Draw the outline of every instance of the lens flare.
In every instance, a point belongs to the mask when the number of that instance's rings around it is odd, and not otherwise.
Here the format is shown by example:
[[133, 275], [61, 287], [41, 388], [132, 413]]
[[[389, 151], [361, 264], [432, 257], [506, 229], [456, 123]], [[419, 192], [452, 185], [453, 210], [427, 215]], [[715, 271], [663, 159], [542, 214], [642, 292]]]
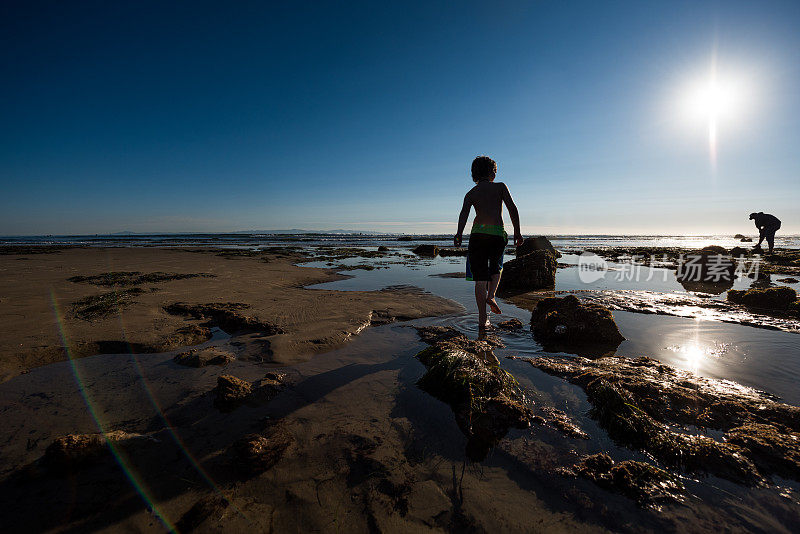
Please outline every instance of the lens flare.
[[[168, 432], [171, 438], [185, 457], [213, 491], [227, 501], [233, 510], [240, 514], [246, 521], [251, 522], [245, 513], [228, 498], [200, 464], [183, 441], [157, 401], [145, 377], [144, 371], [138, 358], [127, 341], [123, 319], [123, 314], [117, 313], [120, 319], [123, 336], [136, 371], [140, 378], [140, 382], [152, 407]], [[87, 389], [79, 368], [72, 357], [70, 351], [65, 326], [57, 302], [54, 291], [51, 289], [51, 303], [64, 350], [80, 393], [97, 428], [105, 437], [111, 429], [98, 417], [98, 411]], [[113, 441], [107, 439], [106, 442], [115, 460], [122, 470], [126, 477], [148, 507], [158, 518], [168, 530], [175, 532], [175, 527], [159, 509], [141, 478], [135, 474], [121, 450], [114, 445]]]
[[[79, 369], [75, 364], [70, 351], [65, 327], [58, 306], [54, 291], [51, 288], [51, 301], [56, 322], [66, 358], [69, 363], [80, 393], [92, 418], [101, 434], [108, 437], [108, 430], [99, 416], [93, 402], [84, 386], [84, 382]], [[133, 487], [148, 507], [169, 531], [175, 532], [176, 528], [162, 512], [156, 503], [151, 497], [150, 493], [144, 483], [133, 471], [121, 450], [117, 448], [112, 440], [106, 439], [106, 443], [113, 457]]]

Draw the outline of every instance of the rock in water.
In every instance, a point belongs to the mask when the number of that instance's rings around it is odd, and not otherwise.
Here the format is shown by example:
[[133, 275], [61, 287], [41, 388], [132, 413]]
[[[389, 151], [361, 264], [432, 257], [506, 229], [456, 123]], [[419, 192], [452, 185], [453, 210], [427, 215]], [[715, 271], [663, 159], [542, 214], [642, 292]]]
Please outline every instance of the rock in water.
[[554, 297], [546, 298], [539, 302], [532, 313], [531, 325], [534, 336], [538, 341], [544, 344], [557, 344], [568, 348], [599, 344], [616, 346], [625, 339], [620, 332], [609, 309], [599, 304], [583, 303], [572, 294], [562, 298]]
[[466, 257], [468, 254], [468, 249], [462, 247], [458, 248], [452, 247], [442, 248], [438, 249], [438, 255], [442, 257], [451, 257], [455, 256], [462, 257]]
[[384, 246], [379, 246], [377, 250], [379, 251], [377, 252], [389, 252], [390, 250], [388, 247]]
[[[540, 357], [528, 360], [533, 366], [549, 374], [562, 377], [584, 389], [593, 408], [590, 413], [617, 443], [647, 452], [663, 464], [693, 473], [706, 473], [747, 485], [761, 485], [771, 473], [800, 480], [800, 456], [797, 452], [800, 435], [800, 408], [778, 402], [767, 394], [729, 381], [701, 377], [687, 371], [669, 366], [650, 358], [603, 358], [596, 360]], [[696, 433], [698, 427], [724, 432], [723, 439]]]
[[795, 290], [789, 287], [783, 286], [777, 287], [769, 287], [761, 289], [737, 290], [730, 290], [727, 297], [730, 302], [741, 304], [749, 308], [769, 310], [787, 310], [791, 308], [797, 299], [797, 294]]
[[556, 258], [560, 258], [561, 254], [557, 251], [546, 237], [542, 236], [535, 237], [527, 238], [522, 242], [524, 243], [515, 249], [517, 258], [524, 256], [538, 250], [543, 250], [551, 252]]
[[420, 245], [413, 249], [414, 253], [420, 256], [433, 257], [437, 256], [439, 250], [436, 245], [422, 244], [424, 245]]
[[584, 458], [570, 470], [575, 474], [593, 481], [600, 486], [619, 493], [633, 499], [641, 505], [652, 505], [666, 501], [681, 501], [685, 488], [678, 478], [657, 467], [643, 461], [628, 460], [615, 464], [609, 455], [601, 452]]
[[513, 376], [497, 365], [493, 365], [480, 353], [491, 353], [492, 344], [484, 341], [473, 341], [451, 328], [417, 327], [420, 337], [433, 345], [417, 354], [417, 358], [428, 370], [416, 384], [423, 390], [442, 401], [448, 403], [454, 412], [458, 426], [468, 438], [466, 454], [471, 460], [482, 461], [490, 450], [512, 427], [527, 428], [533, 416], [530, 410], [523, 402], [523, 397]]
[[518, 294], [540, 289], [554, 288], [557, 265], [556, 257], [551, 252], [544, 250], [536, 250], [530, 253], [507, 262], [504, 267], [498, 290], [502, 294], [509, 295]]
[[506, 330], [518, 330], [523, 328], [523, 323], [519, 319], [513, 318], [508, 320], [499, 322], [496, 326], [501, 329]]
[[724, 247], [712, 245], [695, 252], [683, 255], [678, 263], [676, 275], [677, 280], [683, 284], [692, 283], [713, 284], [731, 287], [735, 278], [736, 262]]

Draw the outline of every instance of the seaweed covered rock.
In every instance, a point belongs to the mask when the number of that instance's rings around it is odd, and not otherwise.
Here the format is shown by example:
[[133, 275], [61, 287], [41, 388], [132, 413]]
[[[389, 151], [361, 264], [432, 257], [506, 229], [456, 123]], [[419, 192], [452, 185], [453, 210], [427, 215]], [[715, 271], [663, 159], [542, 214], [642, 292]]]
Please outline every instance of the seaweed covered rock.
[[113, 431], [105, 433], [70, 434], [57, 438], [47, 447], [43, 459], [44, 465], [50, 469], [60, 472], [70, 471], [85, 465], [100, 458], [109, 453], [108, 443], [118, 444], [143, 437], [138, 434], [132, 434], [122, 431]]
[[677, 280], [682, 283], [692, 283], [711, 284], [730, 287], [734, 283], [737, 263], [724, 247], [712, 245], [697, 251], [688, 252], [679, 258], [676, 275]]
[[545, 407], [541, 409], [541, 415], [536, 417], [541, 417], [541, 422], [549, 424], [557, 429], [567, 436], [578, 439], [589, 439], [589, 435], [585, 432], [564, 412], [552, 407]]
[[785, 477], [800, 480], [800, 438], [800, 434], [772, 424], [749, 423], [732, 429], [724, 435], [728, 442], [742, 447], [748, 450], [753, 461], [762, 471], [778, 473]]
[[466, 257], [468, 253], [468, 249], [463, 247], [450, 247], [446, 248], [438, 248], [438, 255], [444, 257]]
[[609, 309], [597, 303], [584, 303], [572, 294], [564, 297], [549, 297], [539, 301], [532, 313], [531, 328], [535, 338], [544, 345], [567, 349], [600, 345], [616, 347], [625, 339], [620, 332]]
[[232, 446], [232, 450], [237, 465], [242, 469], [253, 475], [260, 473], [270, 468], [277, 463], [294, 440], [293, 436], [280, 423], [273, 426], [266, 432], [262, 434], [250, 434], [236, 441]]
[[555, 255], [548, 250], [536, 250], [528, 254], [516, 258], [505, 263], [498, 290], [501, 294], [510, 295], [523, 293], [540, 289], [550, 289], [554, 287], [557, 264]]
[[280, 392], [286, 388], [286, 374], [279, 372], [268, 372], [263, 378], [257, 381], [253, 387], [252, 398], [259, 401], [268, 401], [275, 397]]
[[538, 250], [548, 251], [556, 258], [560, 258], [561, 254], [557, 251], [546, 237], [542, 236], [537, 236], [535, 237], [526, 238], [520, 246], [516, 248], [516, 254], [517, 258], [524, 256]]
[[749, 308], [768, 310], [781, 311], [788, 310], [797, 299], [797, 294], [795, 290], [789, 287], [783, 286], [777, 287], [770, 287], [745, 290], [730, 290], [727, 297], [729, 301], [737, 304], [741, 304]]
[[737, 246], [730, 249], [729, 253], [732, 257], [737, 258], [748, 255], [748, 250], [742, 247]]
[[228, 333], [243, 332], [262, 332], [268, 335], [273, 335], [283, 333], [281, 328], [269, 322], [260, 320], [254, 317], [243, 314], [240, 310], [248, 308], [248, 304], [232, 302], [201, 304], [190, 304], [179, 302], [163, 307], [166, 312], [173, 315], [181, 315], [209, 321]]
[[435, 257], [439, 252], [439, 248], [435, 245], [426, 244], [422, 244], [413, 249], [414, 253], [420, 256], [431, 257]]
[[231, 375], [222, 375], [218, 377], [217, 387], [214, 389], [215, 399], [215, 406], [222, 411], [231, 411], [245, 402], [251, 394], [253, 390], [252, 385], [248, 382]]
[[234, 354], [213, 347], [202, 349], [193, 349], [179, 353], [173, 359], [174, 362], [180, 365], [197, 368], [204, 367], [208, 365], [216, 365], [223, 366], [235, 360]]
[[[527, 360], [535, 367], [549, 374], [562, 377], [584, 389], [593, 408], [591, 414], [615, 441], [627, 446], [646, 451], [664, 464], [692, 472], [705, 472], [743, 484], [756, 485], [763, 483], [764, 476], [775, 473], [796, 478], [800, 473], [794, 467], [800, 447], [800, 441], [796, 437], [800, 431], [800, 408], [781, 403], [764, 393], [729, 381], [701, 377], [645, 357], [632, 359], [606, 358], [591, 360], [585, 358], [563, 359], [542, 357]], [[712, 428], [726, 433], [726, 441], [718, 441], [709, 436], [689, 433], [691, 428]], [[685, 430], [675, 429], [675, 425], [685, 426]]]
[[634, 500], [641, 505], [654, 505], [658, 503], [669, 501], [681, 501], [685, 489], [682, 483], [676, 477], [657, 467], [645, 462], [630, 460], [615, 463], [610, 456], [604, 453], [599, 453], [585, 457], [571, 469], [574, 474], [586, 478], [607, 489], [624, 495]]
[[508, 320], [497, 323], [496, 327], [505, 330], [510, 331], [522, 329], [523, 325], [521, 320], [513, 318]]
[[419, 327], [418, 331], [423, 339], [433, 342], [432, 346], [418, 353], [417, 358], [428, 370], [418, 382], [420, 388], [440, 400], [450, 405], [454, 412], [458, 426], [468, 438], [467, 455], [474, 460], [482, 460], [491, 448], [512, 428], [528, 428], [532, 415], [530, 409], [523, 404], [524, 399], [513, 376], [498, 366], [489, 364], [490, 360], [480, 352], [491, 352], [492, 345], [483, 341], [470, 340], [453, 329]]

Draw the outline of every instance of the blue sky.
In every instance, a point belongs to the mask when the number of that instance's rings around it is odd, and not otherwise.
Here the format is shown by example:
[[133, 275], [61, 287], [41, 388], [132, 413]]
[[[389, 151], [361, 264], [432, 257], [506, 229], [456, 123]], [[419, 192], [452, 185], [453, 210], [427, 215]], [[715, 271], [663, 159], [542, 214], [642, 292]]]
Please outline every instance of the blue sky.
[[[463, 195], [471, 186], [469, 164], [477, 154], [493, 156], [518, 205], [525, 233], [751, 233], [750, 211], [772, 212], [783, 220], [786, 233], [800, 233], [800, 61], [800, 2], [430, 2], [385, 4], [381, 2], [5, 2], [0, 6], [0, 121], [0, 234], [219, 231], [292, 228], [427, 232], [453, 232]], [[717, 164], [710, 163], [707, 121], [682, 116], [687, 87], [708, 76], [713, 56], [719, 71], [746, 88], [733, 118], [719, 124]]]

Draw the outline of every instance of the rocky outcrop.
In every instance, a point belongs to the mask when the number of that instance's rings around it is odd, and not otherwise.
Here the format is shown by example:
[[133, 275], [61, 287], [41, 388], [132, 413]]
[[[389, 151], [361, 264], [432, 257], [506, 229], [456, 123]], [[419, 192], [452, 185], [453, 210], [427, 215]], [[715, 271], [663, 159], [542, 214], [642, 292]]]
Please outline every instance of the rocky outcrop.
[[439, 248], [435, 245], [426, 244], [422, 244], [413, 249], [414, 253], [420, 256], [431, 257], [435, 257], [439, 252]]
[[526, 238], [520, 246], [516, 248], [516, 257], [518, 258], [539, 250], [549, 251], [555, 258], [560, 258], [561, 254], [557, 251], [546, 237], [542, 236]]
[[505, 263], [498, 290], [501, 295], [513, 295], [541, 289], [550, 289], [554, 288], [557, 265], [556, 257], [551, 252], [544, 250], [537, 250]]
[[468, 249], [461, 247], [457, 248], [453, 247], [454, 248], [438, 248], [438, 255], [442, 257], [466, 257], [468, 254]]
[[739, 290], [730, 290], [727, 297], [729, 301], [737, 304], [741, 304], [749, 308], [776, 311], [787, 311], [797, 300], [797, 294], [795, 290], [784, 286], [778, 287], [768, 287], [759, 289]]
[[251, 394], [253, 389], [250, 383], [231, 375], [222, 375], [218, 377], [217, 386], [214, 391], [215, 397], [215, 406], [223, 412], [231, 411], [245, 402]]
[[57, 472], [65, 472], [74, 470], [99, 459], [110, 452], [108, 443], [120, 444], [144, 437], [139, 434], [133, 434], [122, 431], [111, 431], [106, 433], [76, 434], [71, 434], [60, 437], [53, 441], [47, 448], [42, 461], [46, 467]]
[[248, 382], [231, 375], [220, 375], [217, 384], [213, 391], [215, 397], [214, 404], [220, 411], [229, 412], [246, 403], [251, 404], [256, 404], [270, 400], [286, 387], [286, 374], [278, 372], [268, 372], [263, 378], [254, 383]]
[[584, 303], [572, 294], [562, 298], [549, 297], [539, 301], [531, 315], [531, 328], [536, 340], [546, 346], [563, 348], [568, 350], [602, 345], [605, 350], [610, 346], [616, 347], [625, 339], [620, 332], [609, 309], [597, 303]]
[[564, 470], [565, 474], [571, 474], [585, 478], [594, 482], [600, 486], [635, 500], [638, 504], [647, 506], [665, 502], [682, 500], [685, 488], [678, 478], [663, 470], [646, 462], [627, 460], [615, 464], [611, 457], [603, 452], [585, 457], [570, 469]]
[[179, 353], [173, 359], [174, 362], [180, 365], [197, 368], [204, 367], [208, 365], [218, 365], [223, 366], [235, 360], [234, 354], [213, 347], [202, 349], [193, 349]]
[[541, 413], [535, 417], [533, 422], [551, 425], [569, 437], [580, 439], [589, 439], [588, 434], [581, 429], [565, 412], [552, 407], [545, 407], [540, 410]]
[[749, 455], [759, 469], [765, 472], [777, 473], [786, 478], [800, 479], [800, 433], [791, 431], [780, 425], [756, 423], [749, 423], [732, 429], [725, 434], [728, 442], [742, 447], [749, 451]]
[[491, 448], [512, 428], [528, 428], [532, 416], [531, 410], [523, 403], [523, 397], [517, 386], [517, 382], [509, 373], [498, 366], [489, 364], [490, 359], [482, 356], [481, 352], [491, 351], [492, 343], [470, 340], [452, 328], [422, 327], [417, 329], [423, 339], [433, 345], [415, 356], [428, 370], [418, 382], [420, 388], [440, 400], [450, 405], [455, 415], [458, 426], [468, 438], [467, 455], [474, 460], [482, 460]]
[[689, 251], [678, 260], [676, 276], [677, 280], [682, 283], [690, 283], [711, 284], [730, 287], [734, 283], [737, 263], [724, 247], [712, 245], [697, 251]]
[[733, 247], [729, 252], [730, 255], [734, 258], [738, 258], [743, 256], [747, 256], [749, 252], [747, 249], [740, 247], [736, 246], [738, 247]]
[[[728, 381], [699, 377], [690, 372], [674, 368], [649, 358], [602, 358], [597, 360], [552, 358], [541, 357], [528, 360], [533, 366], [549, 374], [562, 377], [584, 389], [592, 406], [591, 414], [615, 441], [623, 445], [648, 452], [662, 464], [695, 473], [707, 473], [747, 485], [759, 485], [772, 473], [800, 479], [800, 440], [800, 408], [778, 402], [766, 394]], [[696, 434], [696, 428], [714, 429], [723, 432], [725, 442], [704, 434]]]
[[232, 450], [236, 464], [250, 475], [256, 475], [267, 470], [277, 463], [294, 440], [293, 436], [287, 431], [283, 424], [279, 423], [269, 428], [265, 433], [248, 435], [236, 441], [232, 446]]
[[255, 332], [261, 332], [269, 336], [277, 334], [284, 333], [281, 328], [269, 322], [260, 320], [254, 317], [243, 314], [240, 310], [249, 308], [248, 304], [231, 302], [200, 304], [190, 304], [179, 302], [167, 306], [163, 309], [170, 314], [187, 316], [197, 319], [205, 319], [228, 333]]
[[508, 320], [497, 323], [497, 328], [504, 330], [511, 331], [518, 330], [523, 328], [523, 323], [519, 319], [513, 318]]

